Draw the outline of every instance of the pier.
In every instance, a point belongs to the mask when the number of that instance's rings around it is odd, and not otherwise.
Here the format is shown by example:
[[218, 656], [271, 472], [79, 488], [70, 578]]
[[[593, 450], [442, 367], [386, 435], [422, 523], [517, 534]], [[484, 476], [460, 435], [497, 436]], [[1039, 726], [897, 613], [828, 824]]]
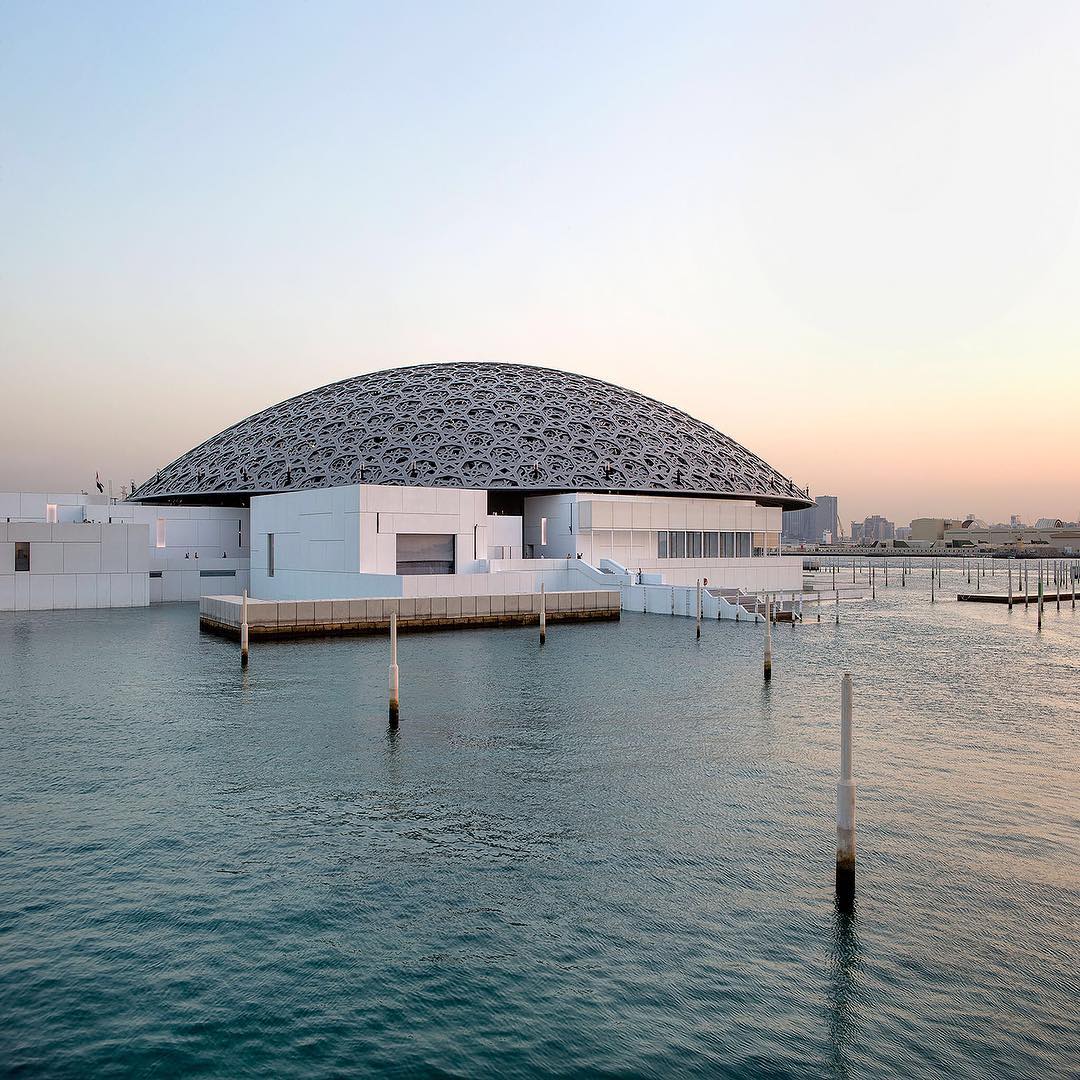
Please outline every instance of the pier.
[[[1009, 594], [986, 593], [978, 592], [958, 594], [956, 599], [960, 602], [965, 602], [999, 604], [1008, 604], [1010, 600]], [[1058, 600], [1065, 601], [1071, 601], [1073, 594], [1070, 590], [1063, 590], [1053, 591], [1044, 591], [1043, 598], [1046, 602]], [[1012, 604], [1026, 603], [1036, 603], [1039, 597], [1037, 592], [1029, 593], [1026, 597], [1023, 592], [1013, 593]]]
[[[289, 601], [247, 599], [248, 630], [251, 639], [377, 634], [386, 635], [393, 615], [401, 632], [467, 628], [534, 625], [540, 621], [541, 592], [516, 594]], [[620, 591], [614, 590], [546, 592], [543, 603], [546, 623], [619, 620], [621, 605]], [[199, 618], [200, 630], [240, 639], [243, 614], [243, 596], [222, 595], [201, 597]]]

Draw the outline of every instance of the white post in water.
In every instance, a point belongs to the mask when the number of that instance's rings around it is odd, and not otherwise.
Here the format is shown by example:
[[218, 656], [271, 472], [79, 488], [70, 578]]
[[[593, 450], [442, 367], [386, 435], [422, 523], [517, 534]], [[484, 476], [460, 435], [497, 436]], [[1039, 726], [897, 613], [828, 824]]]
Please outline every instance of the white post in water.
[[1074, 564], [1071, 568], [1070, 572], [1071, 576], [1071, 606], [1075, 611], [1076, 603], [1076, 565]]
[[546, 601], [545, 584], [542, 580], [540, 587], [539, 614], [539, 630], [540, 644], [543, 645], [546, 641]]
[[1024, 603], [1025, 609], [1026, 611], [1029, 606], [1029, 599], [1028, 595], [1029, 589], [1028, 564], [1026, 560], [1025, 561], [1023, 571]]
[[247, 667], [249, 658], [249, 635], [248, 612], [248, 599], [247, 590], [244, 589], [242, 599], [242, 618], [240, 630], [240, 637], [241, 667]]
[[851, 902], [854, 892], [856, 848], [855, 797], [856, 785], [852, 778], [852, 682], [850, 674], [844, 674], [841, 686], [841, 749], [840, 778], [837, 789], [837, 826], [836, 887], [838, 898], [843, 902]]
[[1011, 560], [1008, 567], [1008, 610], [1011, 612], [1013, 608], [1013, 592], [1012, 569]]
[[391, 660], [389, 670], [389, 722], [392, 727], [397, 727], [399, 718], [399, 670], [397, 660], [397, 612], [392, 612], [390, 616], [390, 628]]
[[697, 578], [696, 593], [696, 638], [700, 640], [701, 630], [702, 600], [702, 591], [701, 580]]
[[764, 679], [767, 681], [771, 680], [772, 666], [772, 639], [771, 632], [772, 618], [771, 597], [767, 593], [766, 598], [765, 621], [764, 656]]

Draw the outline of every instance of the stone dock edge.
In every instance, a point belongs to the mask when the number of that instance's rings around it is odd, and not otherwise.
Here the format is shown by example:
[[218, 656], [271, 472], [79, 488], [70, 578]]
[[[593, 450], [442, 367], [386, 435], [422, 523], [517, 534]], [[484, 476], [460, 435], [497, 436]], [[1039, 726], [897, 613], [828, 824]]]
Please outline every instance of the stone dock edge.
[[[382, 635], [388, 633], [391, 613], [397, 614], [399, 632], [409, 632], [537, 625], [539, 621], [539, 594], [518, 594], [513, 596], [402, 598], [344, 601], [272, 602], [253, 600], [249, 602], [249, 638], [298, 638], [320, 636]], [[621, 596], [617, 590], [593, 592], [551, 593], [547, 595], [546, 618], [549, 623], [616, 621], [621, 617]], [[200, 604], [200, 630], [239, 641], [240, 597], [202, 597]]]

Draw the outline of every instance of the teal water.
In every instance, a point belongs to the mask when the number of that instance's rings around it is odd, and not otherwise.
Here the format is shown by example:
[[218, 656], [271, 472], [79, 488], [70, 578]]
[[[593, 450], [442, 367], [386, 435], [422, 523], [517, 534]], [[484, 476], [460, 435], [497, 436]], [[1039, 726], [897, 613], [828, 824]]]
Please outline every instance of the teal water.
[[[698, 645], [690, 619], [625, 614], [621, 624], [552, 627], [542, 652], [532, 628], [402, 637], [402, 724], [395, 736], [385, 724], [387, 642], [359, 638], [255, 645], [248, 674], [240, 674], [236, 644], [199, 634], [194, 605], [123, 611], [0, 615], [0, 1070], [21, 1076], [391, 1076], [1076, 1077], [1080, 1068], [1080, 768], [1080, 614], [1050, 606], [1041, 636], [1030, 611], [929, 601], [926, 576], [879, 592], [876, 604], [843, 605], [841, 622], [776, 628], [774, 680], [761, 683], [761, 628], [706, 622]], [[860, 853], [855, 915], [838, 914], [833, 897], [839, 679], [853, 672]]]

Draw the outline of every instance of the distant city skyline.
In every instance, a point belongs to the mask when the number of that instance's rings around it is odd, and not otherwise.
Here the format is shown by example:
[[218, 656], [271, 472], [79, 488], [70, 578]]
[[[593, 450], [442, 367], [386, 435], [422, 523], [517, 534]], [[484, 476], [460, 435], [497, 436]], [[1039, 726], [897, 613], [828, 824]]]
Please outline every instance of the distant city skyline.
[[1080, 513], [1075, 426], [1031, 403], [1080, 400], [1080, 7], [1073, 5], [681, 6], [549, 5], [541, 9], [372, 7], [333, 2], [270, 6], [186, 8], [91, 2], [77, 9], [17, 2], [6, 5], [0, 55], [0, 192], [7, 207], [0, 306], [0, 489], [89, 489], [96, 471], [120, 487], [259, 409], [329, 381], [405, 364], [478, 359], [550, 366], [609, 380], [670, 403], [719, 428], [801, 484], [838, 495], [841, 520], [975, 514], [992, 522]]

